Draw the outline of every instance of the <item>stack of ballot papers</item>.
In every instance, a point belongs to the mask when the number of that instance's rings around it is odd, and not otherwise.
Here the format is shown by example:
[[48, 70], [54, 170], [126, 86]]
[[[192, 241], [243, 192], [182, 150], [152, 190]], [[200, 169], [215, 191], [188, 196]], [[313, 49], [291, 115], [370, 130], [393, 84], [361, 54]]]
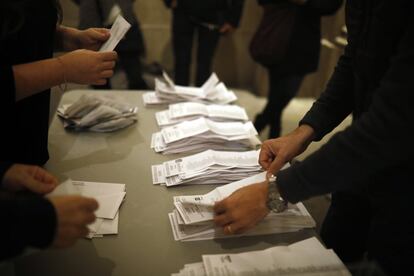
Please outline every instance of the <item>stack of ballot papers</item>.
[[210, 120], [219, 122], [232, 121], [248, 121], [248, 117], [245, 109], [239, 106], [235, 105], [208, 105], [200, 103], [187, 102], [185, 103], [170, 104], [168, 110], [162, 111], [156, 113], [156, 118], [158, 126], [163, 127], [173, 125], [184, 121], [193, 120], [202, 117], [208, 117]]
[[164, 154], [180, 153], [185, 152], [200, 152], [208, 149], [219, 150], [226, 150], [241, 151], [250, 149], [254, 149], [261, 143], [257, 136], [257, 131], [251, 122], [241, 123], [243, 122], [215, 122], [209, 119], [203, 117], [194, 120], [182, 122], [172, 126], [163, 128], [160, 132], [157, 132], [152, 135], [151, 146], [156, 152], [160, 152]]
[[149, 105], [171, 103], [187, 101], [220, 104], [228, 104], [237, 100], [237, 97], [233, 91], [228, 90], [224, 83], [220, 82], [216, 74], [214, 72], [207, 81], [200, 87], [188, 87], [175, 85], [169, 76], [164, 72], [163, 74], [164, 80], [155, 79], [155, 92], [148, 92], [143, 95], [143, 100], [145, 105]]
[[117, 97], [107, 95], [85, 94], [72, 104], [62, 106], [58, 108], [57, 113], [62, 120], [65, 128], [80, 131], [105, 132], [110, 132], [125, 128], [135, 123], [137, 120], [136, 116], [138, 108], [127, 103]]
[[232, 254], [202, 255], [202, 262], [197, 263], [187, 264], [181, 269], [179, 273], [173, 273], [172, 276], [220, 276], [253, 275], [257, 276], [280, 275], [297, 275], [350, 276], [351, 274], [333, 250], [325, 249], [323, 245], [319, 242], [317, 238], [313, 237], [287, 246], [276, 246], [264, 250]]
[[214, 214], [213, 209], [214, 203], [227, 197], [240, 188], [253, 184], [265, 181], [266, 177], [266, 171], [247, 178], [219, 187], [204, 195], [182, 196], [178, 196], [174, 197], [174, 204], [175, 208], [169, 217], [175, 241], [189, 241], [235, 237], [240, 236], [249, 236], [270, 234], [292, 232], [298, 231], [304, 228], [312, 228], [316, 225], [313, 219], [302, 203], [294, 204], [289, 204], [286, 211], [279, 213], [270, 213], [258, 224], [255, 227], [240, 235], [225, 235], [221, 228], [217, 228], [213, 222]]
[[262, 171], [258, 161], [260, 151], [256, 150], [243, 152], [233, 152], [208, 150], [203, 152], [178, 159], [165, 162], [162, 164], [152, 166], [152, 172], [153, 184], [157, 184], [166, 185], [167, 187], [180, 185], [201, 184], [225, 184], [254, 175]]
[[90, 231], [88, 238], [92, 238], [103, 237], [103, 235], [118, 234], [119, 209], [126, 196], [125, 184], [110, 183], [88, 182], [67, 180], [61, 184], [51, 193], [46, 196], [48, 197], [70, 195], [79, 195], [96, 199], [100, 207], [96, 210], [95, 214], [97, 218], [96, 221], [88, 226]]

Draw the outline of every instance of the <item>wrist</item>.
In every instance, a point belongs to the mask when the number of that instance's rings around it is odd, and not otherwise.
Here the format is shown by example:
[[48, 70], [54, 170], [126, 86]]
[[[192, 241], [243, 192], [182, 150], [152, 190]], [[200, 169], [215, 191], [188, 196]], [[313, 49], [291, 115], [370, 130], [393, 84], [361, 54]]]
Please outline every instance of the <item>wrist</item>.
[[293, 134], [299, 138], [303, 143], [303, 144], [307, 145], [311, 143], [314, 139], [315, 137], [315, 133], [314, 129], [311, 126], [304, 124], [302, 125], [301, 125], [293, 131]]

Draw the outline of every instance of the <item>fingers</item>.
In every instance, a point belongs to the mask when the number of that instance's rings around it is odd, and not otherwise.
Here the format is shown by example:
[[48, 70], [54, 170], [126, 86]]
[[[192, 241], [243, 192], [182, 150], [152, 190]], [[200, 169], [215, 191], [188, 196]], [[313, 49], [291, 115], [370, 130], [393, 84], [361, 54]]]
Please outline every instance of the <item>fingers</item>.
[[103, 70], [100, 74], [100, 77], [106, 79], [110, 78], [114, 75], [114, 71], [112, 70], [105, 70], [104, 72]]
[[213, 208], [214, 213], [217, 214], [221, 214], [225, 212], [226, 210], [226, 199], [223, 200], [215, 203], [215, 204]]
[[40, 167], [36, 166], [34, 168], [34, 178], [39, 181], [50, 186], [52, 189], [53, 190], [58, 184], [59, 183], [57, 178], [55, 177], [47, 171]]
[[218, 226], [224, 226], [229, 224], [232, 223], [232, 220], [229, 214], [222, 214], [214, 217], [214, 223]]
[[261, 147], [261, 150], [259, 156], [259, 164], [266, 170], [268, 170], [277, 153], [277, 151], [272, 147], [272, 143], [276, 143], [275, 142], [272, 138], [272, 140], [268, 140], [263, 143]]
[[97, 210], [99, 206], [98, 202], [94, 199], [92, 198], [88, 198], [79, 196], [78, 202], [79, 206], [79, 208], [90, 212], [93, 212]]
[[110, 51], [112, 52], [99, 52], [98, 55], [99, 53], [102, 59], [102, 61], [116, 61], [118, 58], [118, 56], [116, 52], [114, 51]]
[[110, 70], [114, 68], [116, 64], [116, 62], [114, 61], [105, 61], [107, 62], [103, 62], [101, 66], [101, 69], [104, 70]]
[[269, 167], [267, 171], [268, 171], [268, 176], [271, 174], [276, 175], [280, 170], [286, 163], [288, 160], [281, 155], [277, 155], [275, 159], [273, 161]]

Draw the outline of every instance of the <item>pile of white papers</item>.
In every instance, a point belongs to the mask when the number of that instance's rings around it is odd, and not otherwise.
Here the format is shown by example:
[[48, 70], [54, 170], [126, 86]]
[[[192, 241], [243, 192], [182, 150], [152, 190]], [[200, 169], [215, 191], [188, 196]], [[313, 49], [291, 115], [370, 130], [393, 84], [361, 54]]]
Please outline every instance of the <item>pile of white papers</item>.
[[317, 238], [313, 237], [287, 246], [277, 246], [269, 248], [265, 250], [240, 253], [236, 254], [228, 254], [202, 255], [202, 262], [198, 263], [187, 264], [179, 273], [173, 273], [172, 276], [184, 276], [188, 275], [195, 276], [224, 276], [247, 275], [265, 276], [270, 275], [315, 275], [332, 276], [336, 275], [347, 276], [351, 275], [345, 266], [332, 249], [327, 251]]
[[261, 171], [261, 167], [258, 163], [259, 151], [233, 152], [208, 150], [200, 153], [178, 159], [165, 162], [162, 164], [152, 166], [152, 172], [153, 184], [159, 184], [166, 185], [167, 187], [185, 184], [225, 184], [254, 175]]
[[162, 111], [156, 113], [156, 119], [159, 127], [163, 127], [176, 124], [184, 121], [196, 119], [202, 117], [207, 117], [211, 120], [220, 122], [231, 121], [248, 121], [248, 117], [245, 109], [239, 106], [235, 105], [208, 105], [200, 103], [187, 102], [185, 103], [179, 103], [170, 105], [168, 110]]
[[242, 187], [256, 183], [263, 182], [266, 177], [266, 171], [248, 178], [219, 187], [204, 195], [184, 196], [178, 196], [174, 197], [174, 204], [175, 208], [169, 217], [175, 241], [190, 241], [212, 239], [236, 237], [237, 236], [249, 236], [291, 232], [298, 231], [304, 228], [312, 228], [316, 226], [315, 222], [302, 203], [294, 204], [290, 204], [285, 212], [277, 213], [270, 213], [267, 217], [252, 229], [240, 235], [225, 235], [221, 227], [217, 228], [213, 223], [214, 214], [213, 209], [214, 203], [227, 197]]
[[83, 130], [97, 132], [110, 132], [127, 127], [133, 124], [137, 121], [136, 115], [138, 108], [127, 103], [116, 97], [107, 95], [85, 94], [72, 104], [60, 106], [57, 111], [58, 116], [62, 119], [65, 128], [77, 130], [79, 131]]
[[161, 104], [188, 101], [221, 104], [228, 104], [237, 100], [237, 97], [233, 91], [228, 90], [224, 83], [220, 82], [216, 74], [214, 72], [208, 80], [204, 83], [202, 87], [188, 87], [175, 85], [169, 76], [164, 72], [163, 74], [164, 80], [155, 79], [155, 92], [148, 92], [142, 96], [145, 104], [146, 105]]
[[95, 222], [88, 226], [90, 230], [88, 237], [89, 238], [103, 237], [103, 235], [113, 234], [117, 234], [118, 232], [119, 209], [126, 195], [125, 184], [109, 183], [87, 182], [68, 180], [61, 184], [51, 193], [46, 196], [49, 197], [67, 195], [80, 195], [96, 199], [100, 207], [96, 210], [95, 214], [97, 218]]
[[194, 120], [182, 122], [173, 126], [163, 128], [160, 132], [154, 133], [152, 136], [151, 147], [157, 152], [161, 152], [165, 154], [188, 152], [200, 152], [208, 149], [219, 150], [228, 150], [239, 151], [251, 149], [255, 149], [261, 143], [257, 136], [258, 133], [251, 122], [244, 123], [240, 122], [217, 122], [204, 118], [200, 118]]

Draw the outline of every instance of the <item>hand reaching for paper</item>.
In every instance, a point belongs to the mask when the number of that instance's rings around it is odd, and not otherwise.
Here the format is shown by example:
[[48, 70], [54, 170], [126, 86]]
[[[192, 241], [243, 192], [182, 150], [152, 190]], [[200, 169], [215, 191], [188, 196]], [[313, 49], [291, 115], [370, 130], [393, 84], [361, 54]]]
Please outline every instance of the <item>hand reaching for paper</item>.
[[266, 206], [268, 190], [268, 182], [265, 181], [260, 183], [255, 184], [244, 187], [236, 191], [224, 200], [217, 202], [214, 206], [214, 210], [215, 214], [214, 221], [217, 226], [223, 227], [224, 234], [240, 234], [255, 226], [259, 222], [271, 211]]
[[309, 126], [305, 125], [302, 125], [295, 130], [289, 134], [275, 139], [271, 139], [266, 141], [262, 144], [261, 151], [259, 157], [259, 164], [270, 174], [276, 175], [279, 171], [286, 163], [290, 161], [295, 157], [304, 152], [312, 140], [314, 133], [313, 129]]
[[13, 164], [5, 174], [3, 178], [3, 187], [8, 190], [13, 191], [17, 191], [28, 190], [40, 194], [45, 194], [51, 192], [58, 184], [58, 180], [52, 175], [42, 168], [37, 166], [18, 164]]

